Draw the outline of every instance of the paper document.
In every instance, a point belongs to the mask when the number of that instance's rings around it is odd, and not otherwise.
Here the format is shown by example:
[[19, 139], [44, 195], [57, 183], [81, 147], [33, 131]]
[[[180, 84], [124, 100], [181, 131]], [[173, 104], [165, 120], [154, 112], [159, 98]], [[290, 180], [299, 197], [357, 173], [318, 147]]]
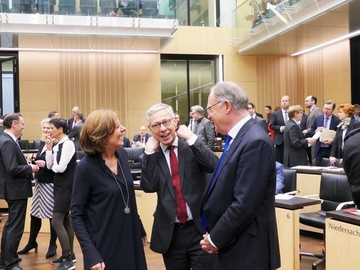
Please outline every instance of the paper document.
[[322, 133], [319, 131], [318, 131], [311, 137], [317, 140], [321, 135]]
[[275, 199], [286, 200], [288, 200], [294, 198], [294, 197], [293, 195], [285, 194], [277, 194], [276, 196], [275, 194]]
[[323, 129], [323, 130], [320, 136], [320, 142], [323, 142], [329, 139], [334, 139], [335, 137], [336, 131], [328, 129]]

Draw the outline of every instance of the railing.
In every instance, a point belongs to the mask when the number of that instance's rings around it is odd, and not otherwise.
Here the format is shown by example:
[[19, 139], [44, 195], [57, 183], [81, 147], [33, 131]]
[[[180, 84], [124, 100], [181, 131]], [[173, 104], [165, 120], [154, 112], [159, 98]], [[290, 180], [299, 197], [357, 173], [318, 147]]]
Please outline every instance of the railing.
[[237, 19], [236, 26], [233, 37], [230, 41], [231, 45], [235, 47], [240, 52], [245, 51], [250, 48], [290, 29], [295, 27], [300, 24], [310, 20], [319, 15], [349, 1], [350, 0], [271, 0], [245, 0], [243, 1], [238, 1], [238, 5], [234, 12]]

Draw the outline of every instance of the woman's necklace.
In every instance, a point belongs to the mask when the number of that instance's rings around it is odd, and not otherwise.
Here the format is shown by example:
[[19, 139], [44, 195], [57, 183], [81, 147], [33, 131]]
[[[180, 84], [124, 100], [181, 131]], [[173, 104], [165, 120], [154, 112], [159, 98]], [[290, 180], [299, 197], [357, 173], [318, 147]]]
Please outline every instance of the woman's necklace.
[[129, 192], [127, 183], [122, 167], [118, 160], [118, 167], [119, 167], [124, 180], [125, 185], [127, 194], [127, 199], [125, 202], [125, 198], [121, 187], [116, 177], [116, 176], [112, 170], [111, 171], [114, 179], [120, 190], [122, 198], [123, 201], [125, 206], [124, 211], [125, 214], [129, 214], [130, 213], [129, 202]]

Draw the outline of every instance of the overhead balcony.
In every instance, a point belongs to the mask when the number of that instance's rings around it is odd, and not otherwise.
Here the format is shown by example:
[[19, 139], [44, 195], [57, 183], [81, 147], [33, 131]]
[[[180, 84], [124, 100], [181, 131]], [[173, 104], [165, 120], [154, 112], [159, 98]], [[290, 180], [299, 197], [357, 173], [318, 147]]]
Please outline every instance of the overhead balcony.
[[235, 11], [236, 17], [236, 27], [234, 30], [233, 38], [228, 42], [240, 53], [246, 55], [288, 55], [305, 48], [331, 39], [350, 32], [349, 22], [350, 4], [356, 1], [344, 0], [247, 0], [244, 1], [238, 1], [238, 5]]

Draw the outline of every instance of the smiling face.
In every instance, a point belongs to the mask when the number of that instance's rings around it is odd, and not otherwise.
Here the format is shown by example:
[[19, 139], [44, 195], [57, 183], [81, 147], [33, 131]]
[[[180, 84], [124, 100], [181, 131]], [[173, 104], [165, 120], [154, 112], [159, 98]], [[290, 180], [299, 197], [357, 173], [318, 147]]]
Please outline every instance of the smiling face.
[[155, 139], [164, 144], [168, 146], [172, 144], [176, 137], [176, 127], [175, 123], [171, 117], [171, 115], [164, 109], [157, 111], [152, 114], [151, 115], [149, 119], [149, 126], [148, 126]]
[[59, 127], [61, 128], [56, 128], [55, 124], [49, 123], [48, 135], [53, 139], [55, 139], [60, 140], [64, 134], [63, 129], [63, 128]]
[[123, 146], [124, 142], [123, 142], [125, 134], [126, 129], [125, 127], [121, 125], [119, 121], [117, 121], [117, 124], [115, 129], [113, 133], [108, 136], [105, 140], [105, 145], [106, 143], [107, 147], [116, 149], [122, 146]]

